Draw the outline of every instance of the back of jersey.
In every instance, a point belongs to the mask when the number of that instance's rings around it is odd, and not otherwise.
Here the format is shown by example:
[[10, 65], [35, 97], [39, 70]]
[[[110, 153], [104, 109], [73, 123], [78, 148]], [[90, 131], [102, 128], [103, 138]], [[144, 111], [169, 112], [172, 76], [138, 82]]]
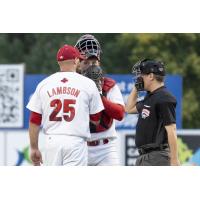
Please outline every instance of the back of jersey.
[[42, 114], [42, 123], [45, 134], [62, 134], [78, 136], [88, 138], [90, 137], [89, 126], [89, 114], [94, 114], [100, 112], [103, 108], [103, 107], [99, 93], [94, 82], [87, 78], [74, 72], [57, 72], [44, 80], [38, 85], [36, 90], [27, 106], [29, 110]]

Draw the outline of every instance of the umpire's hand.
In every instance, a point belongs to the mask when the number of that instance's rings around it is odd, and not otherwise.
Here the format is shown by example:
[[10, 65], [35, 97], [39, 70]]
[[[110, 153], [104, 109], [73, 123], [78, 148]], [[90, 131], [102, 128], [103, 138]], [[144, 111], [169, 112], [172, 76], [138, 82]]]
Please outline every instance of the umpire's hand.
[[180, 161], [177, 159], [171, 159], [170, 162], [171, 166], [180, 166]]
[[34, 166], [40, 166], [41, 164], [42, 163], [43, 163], [42, 159], [42, 155], [40, 151], [38, 150], [40, 149], [31, 149], [30, 158]]

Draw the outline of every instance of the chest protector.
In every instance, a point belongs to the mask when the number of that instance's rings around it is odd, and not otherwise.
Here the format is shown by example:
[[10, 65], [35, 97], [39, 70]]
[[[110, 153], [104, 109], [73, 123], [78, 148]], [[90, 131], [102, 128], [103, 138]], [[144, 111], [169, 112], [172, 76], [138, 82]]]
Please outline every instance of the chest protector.
[[[113, 118], [109, 117], [105, 111], [104, 109], [102, 112], [101, 110], [101, 114], [100, 121], [99, 125], [95, 125], [92, 123], [90, 123], [90, 132], [93, 133], [97, 133], [105, 131], [110, 128], [113, 122]], [[116, 83], [113, 79], [106, 77], [104, 77], [103, 85], [102, 89], [102, 93], [106, 98], [107, 94], [111, 88], [113, 88]]]

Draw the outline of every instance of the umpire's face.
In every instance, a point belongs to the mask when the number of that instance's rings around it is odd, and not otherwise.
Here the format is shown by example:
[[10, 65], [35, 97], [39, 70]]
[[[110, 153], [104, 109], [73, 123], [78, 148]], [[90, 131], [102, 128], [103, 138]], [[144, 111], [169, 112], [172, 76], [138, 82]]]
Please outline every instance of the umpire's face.
[[89, 57], [88, 59], [84, 60], [81, 61], [80, 66], [81, 70], [86, 70], [89, 66], [93, 65], [96, 66], [100, 66], [100, 64], [99, 60], [95, 57]]
[[150, 91], [151, 90], [151, 86], [154, 79], [154, 77], [153, 73], [149, 73], [151, 74], [143, 74], [141, 75], [143, 79], [144, 83], [144, 88], [146, 91]]

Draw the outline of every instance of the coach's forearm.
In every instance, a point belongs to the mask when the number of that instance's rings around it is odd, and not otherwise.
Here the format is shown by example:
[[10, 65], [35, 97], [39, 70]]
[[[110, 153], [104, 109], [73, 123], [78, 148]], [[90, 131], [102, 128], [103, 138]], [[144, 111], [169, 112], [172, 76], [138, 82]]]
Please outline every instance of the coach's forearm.
[[137, 111], [135, 107], [137, 102], [137, 91], [135, 87], [136, 86], [134, 86], [127, 100], [127, 102], [125, 106], [125, 111], [128, 113], [137, 113]]
[[38, 142], [39, 134], [40, 126], [37, 125], [31, 122], [29, 122], [29, 133], [30, 143], [30, 147], [33, 149], [38, 149]]

